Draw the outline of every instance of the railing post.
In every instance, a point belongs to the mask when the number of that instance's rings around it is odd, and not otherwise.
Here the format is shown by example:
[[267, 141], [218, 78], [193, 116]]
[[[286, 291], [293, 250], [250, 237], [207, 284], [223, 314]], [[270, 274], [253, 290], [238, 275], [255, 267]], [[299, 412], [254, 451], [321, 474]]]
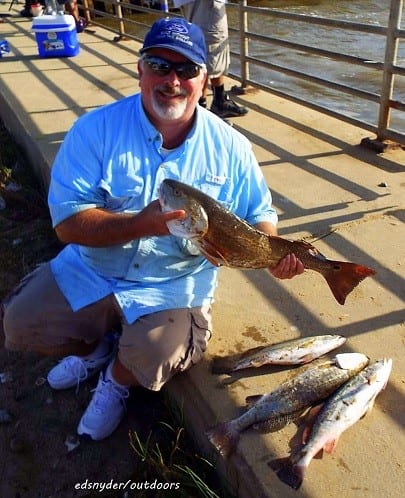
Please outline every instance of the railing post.
[[246, 35], [248, 28], [247, 13], [245, 9], [247, 5], [247, 0], [240, 0], [238, 9], [239, 15], [239, 33], [240, 57], [241, 85], [242, 89], [247, 88], [247, 81], [250, 77], [249, 72], [249, 64], [246, 59], [248, 55], [248, 39]]
[[384, 64], [382, 83], [379, 114], [377, 132], [377, 141], [382, 142], [386, 137], [386, 131], [389, 126], [391, 109], [390, 108], [390, 101], [392, 98], [394, 86], [394, 76], [392, 68], [396, 62], [398, 49], [399, 40], [396, 32], [400, 28], [403, 4], [403, 0], [391, 0], [390, 11], [387, 31], [386, 46]]
[[126, 40], [125, 33], [125, 27], [123, 17], [121, 3], [120, 5], [121, 0], [116, 0], [117, 16], [119, 19], [119, 36], [114, 38], [114, 41]]

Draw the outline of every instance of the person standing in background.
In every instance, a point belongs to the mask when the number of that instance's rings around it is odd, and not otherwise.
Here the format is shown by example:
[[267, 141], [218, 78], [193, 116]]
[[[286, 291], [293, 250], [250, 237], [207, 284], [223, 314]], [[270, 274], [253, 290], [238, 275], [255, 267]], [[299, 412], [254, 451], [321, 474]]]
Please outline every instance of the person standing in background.
[[[55, 12], [59, 6], [61, 11], [65, 9], [67, 13], [73, 16], [76, 25], [76, 29], [78, 33], [83, 32], [86, 26], [86, 20], [82, 17], [80, 17], [78, 5], [77, 0], [73, 0], [65, 2], [59, 2], [56, 0], [53, 2]], [[45, 0], [26, 0], [24, 8], [20, 12], [21, 17], [32, 17], [31, 9], [32, 5], [39, 4], [44, 7], [44, 12], [48, 14], [48, 9], [52, 9], [51, 1], [50, 3]]]
[[[183, 15], [188, 21], [197, 24], [203, 31], [207, 48], [207, 71], [213, 93], [213, 99], [210, 110], [221, 118], [226, 118], [242, 116], [248, 112], [247, 108], [239, 105], [229, 98], [228, 94], [225, 90], [225, 76], [228, 71], [230, 63], [230, 55], [227, 14], [226, 11], [226, 0], [174, 0], [174, 7], [180, 7]], [[199, 102], [200, 106], [207, 107], [207, 98], [208, 83], [203, 91], [203, 95]]]

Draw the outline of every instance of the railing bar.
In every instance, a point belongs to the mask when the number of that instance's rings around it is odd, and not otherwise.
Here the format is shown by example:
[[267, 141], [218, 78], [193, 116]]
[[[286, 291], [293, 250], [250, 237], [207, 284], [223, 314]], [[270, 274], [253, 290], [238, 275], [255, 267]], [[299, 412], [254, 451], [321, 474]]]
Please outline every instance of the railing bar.
[[[153, 9], [151, 9], [147, 7], [143, 7], [140, 5], [135, 5], [128, 2], [122, 1], [124, 2], [120, 2], [117, 0], [103, 0], [104, 3], [111, 6], [116, 6], [120, 3], [122, 7], [132, 11], [148, 14], [154, 13], [157, 17], [161, 17], [163, 15], [161, 14], [166, 15], [167, 13], [159, 10]], [[94, 12], [97, 9], [93, 9]], [[114, 14], [108, 14], [112, 16]]]
[[390, 99], [388, 103], [390, 108], [401, 111], [405, 111], [405, 103], [401, 102], [396, 100]]
[[262, 41], [267, 43], [303, 51], [304, 52], [326, 57], [336, 60], [343, 61], [353, 64], [368, 66], [368, 67], [372, 64], [374, 68], [382, 69], [384, 63], [345, 54], [341, 54], [336, 52], [318, 48], [285, 40], [267, 36], [260, 35], [250, 32], [246, 32], [245, 35], [251, 40]]
[[[309, 102], [305, 100], [282, 91], [274, 89], [270, 87], [252, 80], [248, 80], [247, 83], [263, 90], [299, 104], [337, 119], [343, 121], [371, 132], [376, 133], [377, 127], [371, 123], [365, 122], [322, 106], [318, 104]], [[405, 145], [405, 136], [399, 132], [392, 129], [387, 129], [386, 134], [387, 138], [399, 143]], [[234, 74], [230, 74], [234, 79], [238, 80], [238, 76]]]
[[405, 69], [404, 67], [400, 67], [396, 65], [392, 65], [390, 69], [392, 73], [403, 76], [405, 76]]
[[[302, 14], [291, 13], [268, 8], [262, 8], [247, 6], [242, 6], [242, 10], [252, 14], [260, 15], [265, 17], [269, 16], [302, 22], [327, 26], [327, 27], [331, 26], [351, 30], [372, 33], [382, 35], [386, 34], [386, 26], [379, 26], [342, 20], [337, 20], [320, 17], [310, 16]], [[227, 8], [238, 8], [236, 4], [227, 3]]]
[[[375, 132], [376, 130], [376, 126], [370, 123], [366, 122], [360, 120], [322, 106], [322, 105], [311, 102], [305, 100], [283, 91], [275, 89], [264, 84], [259, 83], [253, 80], [247, 80], [248, 84], [253, 85], [258, 88], [269, 92], [280, 97], [285, 98], [289, 100], [304, 106], [323, 113], [335, 118], [339, 119], [368, 130], [368, 131]], [[237, 75], [232, 74], [232, 78], [238, 79]], [[404, 141], [405, 139], [403, 136], [402, 138]]]
[[286, 74], [304, 80], [332, 89], [338, 90], [352, 95], [361, 97], [367, 100], [380, 103], [380, 95], [357, 89], [322, 78], [281, 66], [263, 61], [258, 60], [248, 56], [245, 60], [255, 65]]
[[[378, 70], [383, 70], [384, 66], [384, 63], [358, 57], [317, 48], [302, 44], [291, 42], [290, 41], [257, 34], [248, 31], [244, 34], [251, 40], [262, 41], [267, 43], [303, 51], [303, 52], [330, 58], [333, 60], [345, 62], [363, 67], [371, 68]], [[390, 69], [397, 74], [405, 75], [405, 67], [394, 66]]]

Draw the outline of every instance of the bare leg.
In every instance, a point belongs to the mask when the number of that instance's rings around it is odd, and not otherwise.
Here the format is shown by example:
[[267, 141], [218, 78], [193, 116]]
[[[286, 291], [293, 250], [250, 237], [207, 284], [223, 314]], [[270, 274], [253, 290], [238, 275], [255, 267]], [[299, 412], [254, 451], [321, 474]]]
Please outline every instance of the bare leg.
[[131, 371], [124, 367], [118, 358], [116, 358], [113, 364], [112, 369], [112, 376], [116, 382], [122, 385], [135, 387], [140, 385], [136, 378], [133, 375]]

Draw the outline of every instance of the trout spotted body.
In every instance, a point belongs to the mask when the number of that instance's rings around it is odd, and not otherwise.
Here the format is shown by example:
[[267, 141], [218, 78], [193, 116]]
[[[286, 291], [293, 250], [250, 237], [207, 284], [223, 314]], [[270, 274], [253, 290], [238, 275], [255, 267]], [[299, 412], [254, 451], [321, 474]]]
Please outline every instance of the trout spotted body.
[[238, 418], [222, 423], [211, 429], [207, 433], [208, 438], [223, 456], [227, 457], [234, 451], [242, 431], [251, 426], [274, 419], [279, 419], [290, 414], [295, 414], [326, 398], [339, 387], [367, 365], [369, 359], [362, 353], [344, 353], [335, 356], [333, 360], [325, 359], [319, 359], [310, 364], [298, 368], [294, 377], [288, 380], [271, 392], [262, 396], [243, 414]]
[[216, 357], [213, 359], [212, 372], [218, 374], [235, 372], [243, 369], [260, 367], [264, 365], [296, 365], [308, 363], [317, 358], [344, 344], [346, 340], [344, 337], [337, 335], [321, 335], [290, 340], [267, 346], [261, 346], [250, 349], [242, 353], [226, 357]]
[[309, 437], [301, 449], [293, 453], [291, 457], [272, 461], [268, 464], [274, 469], [281, 480], [296, 490], [300, 487], [312, 458], [324, 449], [328, 453], [333, 452], [341, 434], [364, 416], [372, 409], [376, 396], [386, 387], [392, 366], [392, 359], [381, 359], [371, 364], [348, 381], [334, 393], [328, 399], [320, 410], [310, 431]]

